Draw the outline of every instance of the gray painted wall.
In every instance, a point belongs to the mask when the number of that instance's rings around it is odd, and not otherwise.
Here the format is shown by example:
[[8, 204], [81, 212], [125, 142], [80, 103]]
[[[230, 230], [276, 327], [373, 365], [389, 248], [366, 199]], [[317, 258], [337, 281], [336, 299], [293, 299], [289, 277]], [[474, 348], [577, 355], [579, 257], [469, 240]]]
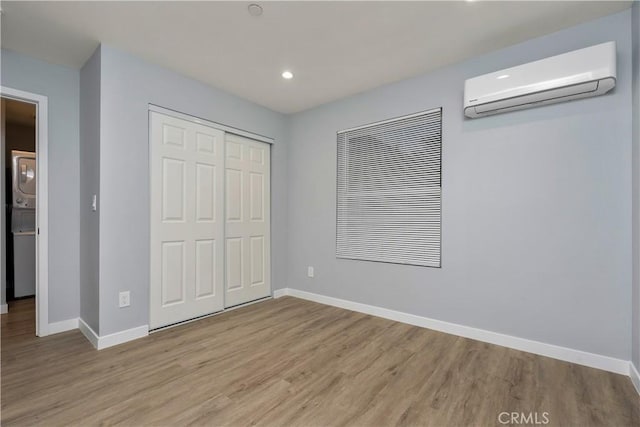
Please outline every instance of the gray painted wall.
[[632, 330], [632, 362], [640, 372], [640, 7], [639, 3], [634, 2], [632, 9], [632, 33], [633, 65], [632, 76], [633, 122], [633, 152], [632, 159], [633, 177], [632, 186], [633, 208], [632, 228], [633, 250], [633, 265]]
[[47, 96], [49, 109], [49, 172], [48, 176], [49, 192], [49, 322], [55, 322], [79, 317], [79, 199], [78, 195], [79, 159], [79, 70], [53, 65], [8, 50], [2, 49], [1, 84], [5, 86]]
[[[289, 287], [627, 360], [631, 357], [631, 113], [631, 11], [627, 11], [475, 58], [428, 74], [386, 86], [292, 116], [288, 159], [289, 235], [288, 283]], [[442, 269], [335, 259], [336, 131], [350, 127], [443, 106], [443, 214]], [[474, 120], [463, 119], [463, 85], [466, 78], [611, 40], [618, 43], [618, 80], [616, 90], [610, 95]], [[306, 278], [306, 266], [315, 266], [315, 279]]]
[[[286, 286], [287, 184], [287, 149], [284, 116], [242, 99], [149, 63], [124, 52], [102, 45], [101, 57], [100, 180], [100, 334], [104, 335], [147, 324], [149, 319], [149, 198], [148, 103], [154, 104], [227, 125], [275, 138], [276, 142], [272, 147], [272, 252], [273, 265], [272, 282], [275, 288]], [[118, 291], [131, 290], [131, 307], [118, 309]]]
[[80, 145], [79, 149], [80, 163], [80, 306], [80, 317], [99, 335], [99, 206], [96, 212], [92, 211], [91, 203], [93, 194], [99, 197], [100, 173], [100, 98], [101, 74], [100, 47], [80, 70]]

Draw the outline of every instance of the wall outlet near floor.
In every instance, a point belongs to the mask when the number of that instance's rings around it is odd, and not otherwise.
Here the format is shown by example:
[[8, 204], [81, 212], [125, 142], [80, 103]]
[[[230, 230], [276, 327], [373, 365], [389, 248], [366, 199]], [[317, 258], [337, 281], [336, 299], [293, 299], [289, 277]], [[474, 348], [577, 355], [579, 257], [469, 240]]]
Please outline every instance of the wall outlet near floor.
[[312, 266], [308, 266], [307, 272], [307, 276], [311, 278], [315, 277], [314, 276], [314, 267]]
[[119, 293], [119, 307], [121, 308], [130, 306], [130, 291], [124, 291]]

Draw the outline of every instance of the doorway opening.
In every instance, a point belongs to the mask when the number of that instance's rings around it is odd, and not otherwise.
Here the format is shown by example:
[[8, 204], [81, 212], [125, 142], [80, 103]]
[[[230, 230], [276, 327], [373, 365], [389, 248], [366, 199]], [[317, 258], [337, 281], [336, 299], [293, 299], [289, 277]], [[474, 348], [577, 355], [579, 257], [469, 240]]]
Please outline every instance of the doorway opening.
[[4, 224], [6, 232], [4, 265], [6, 274], [6, 300], [9, 307], [31, 315], [22, 320], [27, 328], [31, 323], [35, 329], [36, 262], [36, 199], [37, 195], [36, 178], [36, 105], [18, 100], [3, 97], [4, 143], [4, 213]]
[[0, 211], [0, 287], [1, 291], [0, 311], [3, 315], [2, 322], [20, 322], [25, 333], [34, 333], [38, 336], [48, 335], [47, 226], [47, 139], [47, 97], [1, 86], [0, 94], [1, 110], [0, 189], [2, 204]]

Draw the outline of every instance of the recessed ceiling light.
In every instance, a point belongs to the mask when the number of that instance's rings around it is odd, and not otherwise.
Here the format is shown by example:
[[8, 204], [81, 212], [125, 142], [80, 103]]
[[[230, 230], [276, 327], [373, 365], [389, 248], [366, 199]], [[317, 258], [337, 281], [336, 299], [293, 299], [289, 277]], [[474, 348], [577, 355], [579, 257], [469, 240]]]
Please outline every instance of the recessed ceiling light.
[[261, 6], [257, 4], [250, 4], [248, 7], [249, 14], [253, 16], [260, 16], [263, 14], [263, 10]]
[[504, 79], [510, 77], [510, 75], [508, 74], [502, 74], [504, 75], [500, 75], [495, 78], [499, 79]]
[[284, 71], [282, 74], [282, 76], [283, 78], [288, 80], [293, 78], [293, 73], [290, 71]]

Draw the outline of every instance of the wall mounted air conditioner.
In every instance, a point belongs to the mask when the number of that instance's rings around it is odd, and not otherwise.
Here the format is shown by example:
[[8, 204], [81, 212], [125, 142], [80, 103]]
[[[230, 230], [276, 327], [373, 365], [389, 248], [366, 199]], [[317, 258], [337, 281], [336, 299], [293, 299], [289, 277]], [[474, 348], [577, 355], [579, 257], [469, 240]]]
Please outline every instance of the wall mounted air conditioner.
[[611, 90], [616, 85], [616, 42], [608, 42], [480, 76], [466, 80], [464, 94], [464, 112], [467, 117], [474, 118], [537, 106], [602, 95]]

